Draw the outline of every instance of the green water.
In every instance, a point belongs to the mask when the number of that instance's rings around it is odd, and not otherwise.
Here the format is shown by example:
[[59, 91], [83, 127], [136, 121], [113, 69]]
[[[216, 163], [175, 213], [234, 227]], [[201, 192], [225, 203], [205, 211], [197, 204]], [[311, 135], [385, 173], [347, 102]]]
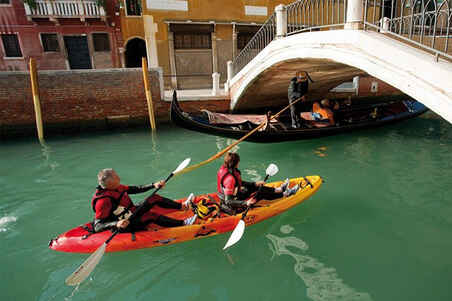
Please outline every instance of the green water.
[[[96, 185], [96, 174], [99, 169], [109, 167], [116, 168], [125, 184], [143, 184], [164, 178], [187, 156], [195, 163], [204, 160], [230, 144], [231, 140], [189, 131], [170, 126], [160, 127], [154, 138], [146, 130], [105, 133], [48, 139], [44, 148], [33, 139], [2, 143], [0, 147], [0, 184], [2, 188], [0, 207], [0, 300], [306, 300], [371, 300], [452, 301], [452, 125], [430, 113], [421, 117], [391, 126], [313, 140], [271, 144], [240, 143], [238, 150], [242, 158], [241, 167], [244, 178], [255, 180], [262, 179], [267, 165], [274, 161], [280, 169], [274, 180], [313, 174], [324, 176], [326, 182], [313, 197], [281, 215], [247, 228], [241, 241], [226, 253], [222, 251], [229, 234], [158, 248], [106, 254], [90, 278], [76, 289], [64, 285], [64, 280], [86, 259], [86, 255], [55, 252], [47, 248], [48, 240], [60, 233], [91, 219], [90, 198]], [[162, 194], [174, 198], [215, 190], [216, 172], [220, 164], [218, 160], [191, 173], [175, 178], [162, 190]], [[133, 200], [141, 201], [144, 196], [136, 195]]]

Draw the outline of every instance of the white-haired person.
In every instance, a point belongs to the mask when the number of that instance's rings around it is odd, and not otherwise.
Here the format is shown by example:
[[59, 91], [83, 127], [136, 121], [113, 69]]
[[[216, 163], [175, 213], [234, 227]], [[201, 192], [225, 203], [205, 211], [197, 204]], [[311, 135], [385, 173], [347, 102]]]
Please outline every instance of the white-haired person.
[[120, 183], [120, 178], [116, 172], [110, 168], [101, 170], [98, 174], [98, 185], [91, 202], [95, 215], [93, 226], [95, 232], [100, 232], [109, 229], [116, 228], [125, 231], [135, 231], [145, 229], [148, 224], [153, 223], [163, 227], [174, 227], [193, 224], [196, 219], [196, 214], [184, 220], [178, 220], [157, 213], [152, 210], [154, 206], [158, 205], [159, 207], [180, 210], [188, 210], [190, 205], [188, 201], [182, 204], [156, 194], [145, 199], [146, 204], [142, 207], [133, 220], [129, 221], [127, 218], [137, 210], [138, 206], [135, 206], [129, 195], [143, 193], [155, 188], [164, 187], [165, 183], [163, 180], [150, 184], [138, 186], [124, 185]]

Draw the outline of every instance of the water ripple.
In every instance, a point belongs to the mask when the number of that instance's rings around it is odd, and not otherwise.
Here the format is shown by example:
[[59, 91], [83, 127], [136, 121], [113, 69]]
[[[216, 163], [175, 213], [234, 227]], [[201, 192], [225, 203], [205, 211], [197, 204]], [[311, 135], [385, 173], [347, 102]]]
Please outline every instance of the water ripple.
[[[359, 292], [343, 283], [342, 279], [338, 277], [336, 269], [326, 266], [314, 257], [290, 251], [289, 247], [292, 249], [297, 249], [305, 253], [309, 248], [308, 244], [302, 240], [294, 236], [288, 237], [281, 237], [267, 233], [266, 237], [273, 243], [269, 245], [275, 256], [288, 255], [294, 258], [296, 262], [294, 268], [295, 272], [304, 282], [307, 288], [307, 296], [314, 301], [334, 301], [338, 300], [357, 301], [370, 301], [372, 299], [368, 293]], [[281, 227], [281, 233], [289, 233], [294, 229], [290, 226], [286, 225]]]
[[18, 219], [17, 218], [13, 216], [8, 216], [0, 218], [0, 232], [5, 232], [9, 229], [7, 227], [9, 223], [14, 222]]

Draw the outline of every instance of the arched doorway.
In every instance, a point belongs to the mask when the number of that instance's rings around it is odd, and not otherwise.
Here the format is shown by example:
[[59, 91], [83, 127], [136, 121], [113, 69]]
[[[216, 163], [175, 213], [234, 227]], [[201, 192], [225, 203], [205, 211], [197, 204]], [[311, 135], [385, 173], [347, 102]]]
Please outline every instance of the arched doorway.
[[127, 42], [125, 54], [126, 63], [126, 67], [129, 68], [134, 68], [141, 67], [142, 65], [142, 57], [146, 57], [147, 55], [146, 48], [146, 44], [144, 40], [139, 38], [133, 38]]

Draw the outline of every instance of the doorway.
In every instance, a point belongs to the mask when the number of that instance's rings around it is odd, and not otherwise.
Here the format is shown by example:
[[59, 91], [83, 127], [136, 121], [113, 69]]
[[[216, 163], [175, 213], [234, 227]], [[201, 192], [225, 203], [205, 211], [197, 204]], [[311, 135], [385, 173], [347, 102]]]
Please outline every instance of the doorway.
[[137, 68], [142, 66], [142, 57], [147, 57], [146, 46], [146, 44], [144, 40], [139, 38], [133, 38], [127, 42], [125, 54], [126, 63], [126, 67], [129, 68]]
[[91, 59], [89, 51], [87, 37], [85, 36], [64, 36], [64, 42], [67, 52], [70, 69], [92, 69]]

